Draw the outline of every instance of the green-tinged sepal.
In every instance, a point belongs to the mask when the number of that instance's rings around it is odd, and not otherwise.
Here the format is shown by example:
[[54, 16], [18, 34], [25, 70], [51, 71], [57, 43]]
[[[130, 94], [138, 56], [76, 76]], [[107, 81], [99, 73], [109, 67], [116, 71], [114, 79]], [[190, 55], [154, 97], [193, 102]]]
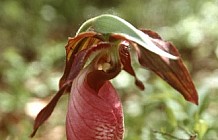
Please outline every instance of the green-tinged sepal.
[[77, 32], [76, 36], [77, 35], [83, 32], [85, 32], [89, 30], [93, 30], [96, 32], [104, 34], [117, 34], [122, 36], [142, 46], [152, 52], [165, 57], [172, 59], [176, 59], [179, 57], [170, 54], [164, 51], [158, 47], [151, 41], [150, 37], [139, 30], [137, 29], [132, 25], [128, 22], [121, 18], [113, 15], [105, 14], [106, 15], [101, 15], [94, 18], [88, 20], [84, 23], [82, 25]]

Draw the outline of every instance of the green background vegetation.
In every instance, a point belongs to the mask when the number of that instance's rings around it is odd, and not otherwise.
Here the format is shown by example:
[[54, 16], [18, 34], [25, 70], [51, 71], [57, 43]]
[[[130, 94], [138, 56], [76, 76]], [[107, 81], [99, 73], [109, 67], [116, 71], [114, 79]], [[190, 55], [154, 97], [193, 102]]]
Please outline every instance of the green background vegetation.
[[[146, 87], [145, 91], [140, 91], [135, 87], [132, 77], [123, 72], [113, 81], [120, 94], [123, 103], [125, 115], [125, 140], [170, 140], [174, 136], [181, 139], [188, 139], [196, 134], [198, 140], [218, 140], [218, 134], [218, 61], [218, 0], [151, 0], [112, 0], [1, 0], [0, 3], [0, 114], [0, 140], [24, 140], [28, 139], [31, 132], [34, 119], [28, 112], [29, 105], [34, 104], [30, 111], [37, 111], [34, 107], [41, 106], [32, 103], [47, 103], [54, 95], [58, 87], [58, 81], [63, 72], [65, 60], [65, 51], [64, 47], [67, 42], [68, 37], [74, 36], [76, 31], [83, 22], [87, 19], [104, 13], [115, 14], [125, 19], [137, 27], [151, 29], [158, 32], [164, 39], [169, 40], [175, 44], [179, 50], [192, 76], [198, 91], [200, 99], [200, 105], [196, 106], [185, 101], [180, 94], [151, 72], [140, 68], [138, 64], [134, 63], [138, 77], [144, 82]], [[47, 139], [58, 140], [65, 139], [65, 118], [68, 96], [66, 95], [62, 97], [50, 119], [40, 128], [33, 140], [43, 140]]]

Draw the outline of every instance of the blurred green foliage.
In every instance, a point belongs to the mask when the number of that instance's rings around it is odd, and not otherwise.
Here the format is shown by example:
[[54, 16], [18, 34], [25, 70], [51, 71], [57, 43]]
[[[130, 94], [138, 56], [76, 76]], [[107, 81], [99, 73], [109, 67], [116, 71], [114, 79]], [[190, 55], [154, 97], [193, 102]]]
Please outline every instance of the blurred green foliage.
[[[87, 19], [105, 13], [115, 14], [127, 20], [137, 27], [142, 28], [148, 28], [158, 32], [164, 38], [173, 42], [179, 50], [192, 76], [198, 90], [200, 98], [200, 105], [196, 106], [187, 102], [172, 88], [152, 73], [140, 68], [137, 64], [134, 64], [138, 76], [145, 83], [146, 91], [140, 91], [134, 86], [132, 77], [123, 72], [113, 81], [119, 91], [123, 103], [125, 115], [125, 140], [168, 140], [176, 137], [182, 139], [189, 139], [193, 136], [197, 135], [196, 139], [203, 140], [214, 140], [218, 139], [218, 102], [218, 62], [217, 64], [218, 56], [218, 0], [157, 0], [153, 1], [145, 0], [112, 0], [108, 1], [96, 0], [19, 0], [0, 0], [0, 54], [1, 58], [0, 65], [0, 139], [13, 140], [28, 139], [31, 132], [34, 119], [30, 112], [34, 112], [39, 105], [35, 104], [28, 110], [29, 105], [34, 102], [41, 103], [47, 103], [58, 89], [58, 81], [63, 71], [65, 58], [65, 51], [64, 47], [69, 36], [73, 36], [78, 28]], [[67, 95], [62, 98], [50, 119], [40, 128], [38, 134], [32, 139], [38, 140], [51, 139], [56, 140], [65, 139], [65, 118], [67, 103]], [[121, 82], [124, 78], [126, 82]]]

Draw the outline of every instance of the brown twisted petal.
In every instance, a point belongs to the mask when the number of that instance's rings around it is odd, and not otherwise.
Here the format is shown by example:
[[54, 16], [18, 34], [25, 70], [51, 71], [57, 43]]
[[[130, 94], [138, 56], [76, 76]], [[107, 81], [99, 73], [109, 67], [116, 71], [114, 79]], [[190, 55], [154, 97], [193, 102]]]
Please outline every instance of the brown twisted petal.
[[127, 45], [126, 47], [124, 44], [121, 44], [119, 48], [119, 50], [120, 60], [123, 65], [123, 69], [131, 75], [135, 77], [135, 82], [136, 86], [137, 86], [142, 90], [146, 89], [145, 88], [143, 84], [137, 77], [133, 68], [131, 64], [131, 60], [130, 53]]
[[[61, 88], [66, 81], [68, 78], [69, 80], [69, 74], [72, 71], [71, 66], [75, 64], [71, 64], [74, 62], [75, 62], [75, 55], [81, 51], [89, 49], [92, 47], [95, 47], [101, 40], [99, 38], [100, 35], [95, 32], [84, 32], [86, 33], [82, 33], [75, 37], [71, 38], [68, 39], [68, 43], [65, 47], [66, 51], [66, 61], [64, 73], [59, 82], [59, 88]], [[90, 51], [91, 50], [87, 51], [90, 52]]]

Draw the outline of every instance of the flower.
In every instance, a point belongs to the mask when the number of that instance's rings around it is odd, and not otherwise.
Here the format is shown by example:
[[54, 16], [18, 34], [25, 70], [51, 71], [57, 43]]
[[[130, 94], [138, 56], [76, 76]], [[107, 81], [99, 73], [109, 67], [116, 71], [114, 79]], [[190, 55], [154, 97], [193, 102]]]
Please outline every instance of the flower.
[[84, 23], [78, 31], [75, 37], [69, 39], [68, 43], [66, 46], [66, 64], [64, 73], [59, 83], [59, 90], [57, 93], [45, 108], [41, 110], [41, 111], [36, 118], [34, 126], [34, 130], [31, 136], [34, 136], [39, 127], [51, 114], [61, 96], [66, 92], [70, 93], [66, 121], [66, 132], [68, 140], [82, 139], [99, 139], [122, 140], [124, 131], [123, 114], [121, 102], [117, 93], [110, 80], [117, 76], [121, 70], [123, 70], [135, 77], [135, 85], [144, 91], [144, 85], [137, 77], [135, 72], [131, 64], [131, 59], [130, 50], [134, 51], [138, 58], [138, 61], [142, 67], [151, 70], [163, 79], [182, 94], [186, 100], [198, 105], [198, 96], [196, 90], [189, 74], [180, 57], [180, 55], [176, 48], [169, 42], [164, 41], [157, 33], [149, 30], [139, 30], [124, 20], [118, 17], [110, 15], [103, 15], [98, 17], [91, 19]]

